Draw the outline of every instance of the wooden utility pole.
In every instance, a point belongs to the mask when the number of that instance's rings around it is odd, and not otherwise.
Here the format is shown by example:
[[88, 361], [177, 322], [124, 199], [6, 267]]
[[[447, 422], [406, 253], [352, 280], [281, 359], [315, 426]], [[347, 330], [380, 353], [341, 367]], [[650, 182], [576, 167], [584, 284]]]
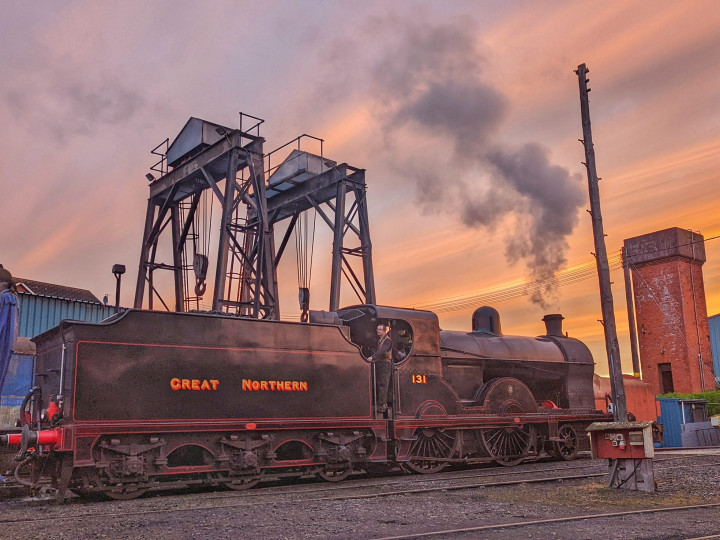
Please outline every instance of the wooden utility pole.
[[585, 64], [581, 64], [575, 72], [578, 76], [580, 93], [583, 138], [580, 142], [584, 145], [590, 202], [590, 213], [592, 220], [596, 260], [599, 282], [603, 323], [609, 365], [612, 393], [614, 417], [616, 421], [624, 422], [628, 420], [627, 415], [626, 400], [622, 374], [618, 341], [617, 336], [609, 268], [604, 237], [594, 150], [592, 139], [588, 97], [587, 76], [588, 70]]

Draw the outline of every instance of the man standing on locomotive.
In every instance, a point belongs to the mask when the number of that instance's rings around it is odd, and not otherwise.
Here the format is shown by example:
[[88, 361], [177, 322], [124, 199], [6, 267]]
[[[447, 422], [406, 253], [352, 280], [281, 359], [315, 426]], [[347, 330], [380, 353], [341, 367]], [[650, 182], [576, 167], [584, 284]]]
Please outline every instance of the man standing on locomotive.
[[390, 326], [381, 323], [377, 325], [376, 331], [378, 336], [378, 343], [376, 352], [369, 358], [375, 365], [376, 391], [376, 411], [384, 414], [387, 410], [388, 391], [391, 377], [392, 367], [391, 363], [392, 353], [392, 341], [390, 333]]

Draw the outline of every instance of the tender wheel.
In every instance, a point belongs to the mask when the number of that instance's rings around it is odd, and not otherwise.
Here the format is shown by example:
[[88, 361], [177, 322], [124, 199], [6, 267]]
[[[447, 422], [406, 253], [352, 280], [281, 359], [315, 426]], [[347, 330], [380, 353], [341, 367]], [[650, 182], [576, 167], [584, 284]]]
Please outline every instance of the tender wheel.
[[565, 424], [559, 428], [558, 435], [562, 440], [553, 444], [554, 452], [559, 458], [568, 461], [574, 460], [577, 456], [579, 443], [577, 432], [571, 425]]
[[486, 453], [497, 463], [504, 466], [511, 466], [516, 465], [523, 461], [527, 455], [533, 441], [533, 434], [531, 429], [527, 427], [523, 428], [517, 427], [506, 427], [508, 428], [485, 429], [480, 432], [482, 442], [485, 448]]
[[446, 460], [452, 457], [456, 450], [457, 437], [455, 432], [443, 429], [424, 428], [417, 430], [414, 435], [418, 438], [413, 442], [409, 452], [411, 459], [404, 464], [410, 469], [417, 473], [426, 474], [438, 472], [448, 466], [448, 462], [444, 461], [438, 461], [438, 459]]
[[148, 491], [148, 488], [130, 484], [124, 485], [117, 486], [108, 491], [104, 491], [105, 496], [114, 500], [131, 500], [140, 497]]
[[251, 475], [245, 476], [231, 477], [224, 485], [229, 489], [236, 491], [242, 491], [250, 489], [256, 486], [260, 481], [263, 476], [259, 474], [257, 475]]
[[347, 464], [336, 468], [327, 467], [321, 471], [317, 472], [316, 475], [320, 479], [331, 482], [338, 482], [343, 480], [349, 476], [352, 472], [353, 468], [351, 464]]

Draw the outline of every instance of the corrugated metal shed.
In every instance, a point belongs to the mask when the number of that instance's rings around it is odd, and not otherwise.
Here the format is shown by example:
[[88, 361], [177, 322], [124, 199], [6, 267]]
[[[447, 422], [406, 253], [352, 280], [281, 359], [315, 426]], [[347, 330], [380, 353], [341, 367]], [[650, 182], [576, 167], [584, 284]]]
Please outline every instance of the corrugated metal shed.
[[61, 320], [66, 319], [81, 320], [91, 322], [99, 322], [115, 313], [114, 307], [92, 302], [73, 301], [61, 298], [22, 293], [18, 293], [20, 313], [18, 336], [23, 337], [33, 337], [58, 325]]
[[720, 314], [717, 314], [708, 318], [709, 329], [713, 362], [714, 373], [717, 381], [720, 376]]

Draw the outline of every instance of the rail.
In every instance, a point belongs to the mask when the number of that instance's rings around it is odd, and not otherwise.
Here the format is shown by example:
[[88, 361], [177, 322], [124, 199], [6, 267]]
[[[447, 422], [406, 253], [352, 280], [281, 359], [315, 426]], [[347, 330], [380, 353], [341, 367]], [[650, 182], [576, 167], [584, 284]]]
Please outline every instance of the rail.
[[311, 139], [320, 143], [320, 151], [321, 163], [324, 159], [324, 139], [307, 134], [302, 134], [279, 147], [264, 155], [264, 157], [267, 161], [265, 172], [267, 178], [284, 162], [281, 162], [274, 166], [271, 165], [271, 156], [281, 150], [295, 143], [297, 144], [297, 150], [302, 150], [301, 140], [306, 139]]
[[[241, 132], [249, 134], [254, 129], [256, 129], [256, 136], [260, 137], [260, 130], [259, 132], [260, 125], [264, 123], [266, 120], [247, 114], [248, 113], [239, 112], [240, 121], [239, 122], [239, 128]], [[248, 118], [257, 122], [250, 127], [244, 130], [243, 127], [243, 118]]]
[[[150, 151], [151, 155], [155, 155], [160, 157], [159, 161], [158, 161], [150, 167], [150, 171], [158, 172], [160, 176], [164, 176], [168, 171], [167, 157], [167, 153], [169, 146], [169, 138], [167, 138]], [[158, 150], [164, 146], [164, 152], [159, 152]]]

